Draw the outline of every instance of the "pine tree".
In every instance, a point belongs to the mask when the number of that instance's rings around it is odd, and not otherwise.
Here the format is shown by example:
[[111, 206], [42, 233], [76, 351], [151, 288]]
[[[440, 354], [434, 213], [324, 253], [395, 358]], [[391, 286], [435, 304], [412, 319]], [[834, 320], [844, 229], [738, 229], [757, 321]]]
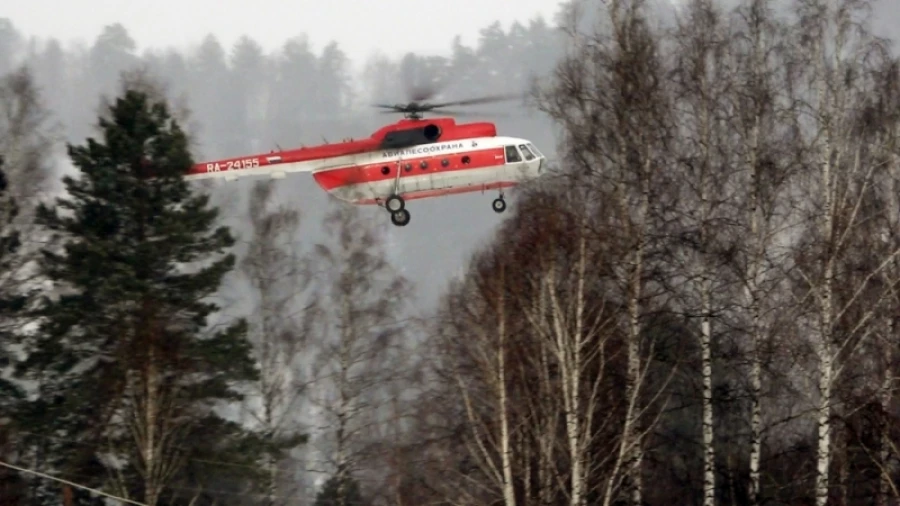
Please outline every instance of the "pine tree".
[[212, 410], [221, 402], [241, 400], [239, 387], [258, 378], [243, 320], [212, 332], [206, 319], [220, 308], [209, 300], [236, 261], [227, 251], [235, 241], [226, 227], [215, 227], [218, 211], [209, 205], [209, 196], [193, 194], [182, 175], [193, 164], [186, 137], [164, 102], [154, 102], [144, 93], [128, 90], [109, 107], [108, 117], [98, 120], [103, 140], [89, 138], [84, 146], [68, 146], [68, 152], [81, 177], [64, 177], [68, 196], [57, 199], [55, 207], [39, 206], [36, 220], [64, 240], [62, 251], [42, 250], [41, 269], [59, 292], [43, 299], [39, 309], [40, 329], [20, 372], [25, 378], [40, 379], [39, 396], [30, 406], [30, 422], [37, 432], [54, 437], [52, 446], [47, 438], [38, 439], [41, 470], [78, 477], [83, 483], [152, 505], [169, 500], [176, 490], [209, 488], [208, 479], [235, 481], [233, 477], [210, 474], [210, 466], [196, 467], [199, 460], [219, 460], [253, 467], [261, 448], [256, 437]]

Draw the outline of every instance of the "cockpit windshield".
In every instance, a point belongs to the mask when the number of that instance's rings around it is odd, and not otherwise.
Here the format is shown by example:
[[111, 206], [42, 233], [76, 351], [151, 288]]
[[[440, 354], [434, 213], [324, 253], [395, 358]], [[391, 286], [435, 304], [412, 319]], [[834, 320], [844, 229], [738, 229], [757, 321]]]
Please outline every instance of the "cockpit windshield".
[[528, 143], [527, 146], [530, 151], [536, 156], [539, 157], [543, 157], [543, 155], [532, 143]]
[[509, 145], [505, 147], [506, 163], [517, 163], [522, 161], [521, 156], [514, 145]]
[[530, 161], [534, 159], [536, 157], [535, 156], [529, 149], [525, 144], [522, 144], [518, 146], [520, 151], [521, 151], [524, 156], [526, 161]]

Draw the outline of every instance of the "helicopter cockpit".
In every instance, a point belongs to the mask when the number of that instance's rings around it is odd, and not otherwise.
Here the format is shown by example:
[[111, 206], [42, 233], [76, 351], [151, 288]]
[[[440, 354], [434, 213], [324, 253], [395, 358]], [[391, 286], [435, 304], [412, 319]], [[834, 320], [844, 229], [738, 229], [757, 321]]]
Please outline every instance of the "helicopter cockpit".
[[544, 171], [544, 155], [530, 142], [524, 139], [508, 138], [509, 144], [504, 145], [505, 163], [510, 169], [514, 170], [515, 178], [522, 181], [532, 179], [540, 176]]
[[524, 143], [517, 145], [507, 145], [505, 148], [505, 160], [507, 164], [524, 162], [529, 162], [537, 158], [542, 158], [543, 156], [532, 143]]

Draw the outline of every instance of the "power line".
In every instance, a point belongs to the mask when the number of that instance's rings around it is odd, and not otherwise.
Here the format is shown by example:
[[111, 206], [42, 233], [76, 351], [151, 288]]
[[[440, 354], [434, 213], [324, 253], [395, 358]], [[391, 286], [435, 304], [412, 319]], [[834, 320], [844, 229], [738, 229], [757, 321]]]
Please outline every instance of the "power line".
[[146, 504], [119, 497], [82, 485], [33, 470], [20, 467], [0, 461], [0, 465], [14, 470], [58, 482], [80, 489], [84, 490], [119, 501], [120, 502], [140, 506], [147, 506]]

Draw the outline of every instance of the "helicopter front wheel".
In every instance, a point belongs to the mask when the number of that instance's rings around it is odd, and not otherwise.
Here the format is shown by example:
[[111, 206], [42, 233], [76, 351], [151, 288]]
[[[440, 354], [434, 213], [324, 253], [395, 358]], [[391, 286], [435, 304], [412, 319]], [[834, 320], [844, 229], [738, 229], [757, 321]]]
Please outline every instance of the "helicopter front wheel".
[[391, 212], [391, 220], [394, 225], [399, 226], [406, 226], [410, 222], [411, 216], [408, 210], [404, 209], [399, 209], [401, 210]]
[[492, 206], [494, 211], [498, 213], [501, 213], [505, 211], [507, 206], [506, 205], [505, 201], [502, 197], [494, 200]]

